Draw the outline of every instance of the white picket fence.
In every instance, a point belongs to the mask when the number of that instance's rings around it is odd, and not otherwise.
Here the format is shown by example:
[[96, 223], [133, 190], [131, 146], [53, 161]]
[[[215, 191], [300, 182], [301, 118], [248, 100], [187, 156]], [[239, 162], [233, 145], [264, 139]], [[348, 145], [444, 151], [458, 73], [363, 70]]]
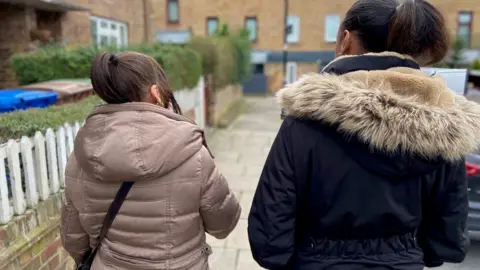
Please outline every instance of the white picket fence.
[[[23, 214], [26, 210], [35, 208], [39, 202], [48, 199], [51, 195], [62, 191], [65, 186], [64, 174], [68, 157], [73, 150], [75, 137], [83, 123], [77, 122], [72, 124], [67, 123], [55, 130], [50, 128], [44, 133], [36, 132], [33, 138], [24, 136], [19, 140], [10, 139], [6, 144], [0, 145], [0, 225], [8, 223], [14, 216]], [[205, 121], [204, 92], [204, 82], [202, 78], [196, 87], [175, 92], [175, 96], [183, 111], [194, 109], [197, 124], [204, 129]]]

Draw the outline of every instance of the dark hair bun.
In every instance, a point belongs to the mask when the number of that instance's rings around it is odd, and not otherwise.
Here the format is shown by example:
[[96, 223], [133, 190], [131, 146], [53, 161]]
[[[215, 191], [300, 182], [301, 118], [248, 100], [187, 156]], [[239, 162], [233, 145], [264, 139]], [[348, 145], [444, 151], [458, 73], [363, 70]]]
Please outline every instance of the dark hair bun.
[[390, 51], [412, 56], [422, 65], [429, 65], [440, 61], [447, 55], [450, 44], [449, 35], [446, 27], [444, 18], [440, 11], [426, 0], [405, 0], [400, 4], [394, 0], [359, 0], [355, 2], [347, 13], [342, 26], [349, 31], [354, 31], [360, 39], [364, 48], [370, 52]]
[[120, 59], [116, 54], [112, 54], [109, 58], [108, 60], [110, 65], [114, 65], [115, 66], [119, 64], [120, 60]]

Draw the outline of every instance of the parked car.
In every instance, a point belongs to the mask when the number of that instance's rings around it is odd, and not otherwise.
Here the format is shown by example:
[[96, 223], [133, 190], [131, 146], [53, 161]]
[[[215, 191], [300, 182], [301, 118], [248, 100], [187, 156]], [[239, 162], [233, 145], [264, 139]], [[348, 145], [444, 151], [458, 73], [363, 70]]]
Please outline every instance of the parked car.
[[468, 227], [469, 231], [474, 232], [480, 233], [480, 150], [477, 151], [466, 156], [466, 165], [468, 180], [469, 202]]

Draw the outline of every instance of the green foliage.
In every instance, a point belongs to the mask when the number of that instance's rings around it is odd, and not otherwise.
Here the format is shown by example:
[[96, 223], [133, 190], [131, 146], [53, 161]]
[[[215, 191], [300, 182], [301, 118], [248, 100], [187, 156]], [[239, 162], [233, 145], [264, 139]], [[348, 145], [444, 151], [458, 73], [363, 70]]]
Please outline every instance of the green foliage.
[[225, 24], [221, 24], [220, 28], [217, 31], [217, 36], [224, 37], [228, 37], [230, 36], [230, 32], [229, 25], [224, 23]]
[[480, 59], [476, 58], [475, 59], [472, 63], [471, 65], [471, 69], [476, 70], [480, 70]]
[[251, 71], [251, 45], [247, 29], [241, 29], [235, 33], [232, 32], [227, 24], [222, 24], [216, 36], [212, 37], [193, 37], [187, 46], [198, 53], [201, 57], [202, 61], [202, 69], [204, 75], [213, 75], [216, 89], [221, 88], [230, 84], [238, 84], [249, 78]]
[[31, 109], [23, 111], [18, 111], [6, 114], [2, 114], [0, 117], [0, 144], [10, 139], [17, 139], [23, 136], [33, 136], [37, 130], [44, 132], [49, 128], [57, 128], [67, 122], [72, 123], [75, 121], [82, 121], [94, 108], [96, 106], [102, 103], [100, 99], [96, 96], [91, 96], [75, 104], [66, 104], [62, 106], [52, 106], [47, 108], [37, 109]]
[[209, 37], [199, 37], [193, 36], [187, 46], [187, 47], [196, 52], [200, 55], [202, 63], [202, 71], [204, 75], [213, 74], [217, 65], [218, 61], [218, 57], [217, 48], [213, 38]]
[[140, 44], [120, 49], [112, 47], [99, 48], [95, 46], [84, 46], [69, 48], [55, 46], [43, 48], [31, 53], [21, 54], [17, 54], [11, 57], [10, 64], [21, 84], [26, 84], [64, 78], [86, 78], [90, 77], [90, 71], [93, 58], [99, 53], [103, 51], [115, 52], [126, 51], [137, 51], [151, 56], [157, 60], [165, 71], [174, 89], [190, 88], [195, 86], [201, 74], [201, 60], [199, 55], [195, 52], [189, 49], [179, 46], [159, 44]]
[[214, 39], [217, 50], [217, 55], [218, 61], [213, 74], [214, 78], [215, 88], [219, 89], [226, 86], [236, 82], [236, 69], [237, 67], [235, 62], [236, 58], [236, 52], [232, 40], [228, 38], [224, 37], [218, 37]]
[[248, 79], [251, 74], [251, 52], [252, 48], [251, 47], [251, 43], [249, 39], [249, 34], [247, 29], [241, 29], [236, 36], [232, 37], [232, 41], [236, 51], [236, 59], [237, 71], [235, 83], [240, 83]]
[[447, 62], [448, 67], [453, 68], [457, 68], [461, 66], [464, 60], [463, 57], [463, 53], [465, 46], [464, 41], [460, 38], [456, 38], [453, 43], [452, 46], [452, 53], [449, 58]]

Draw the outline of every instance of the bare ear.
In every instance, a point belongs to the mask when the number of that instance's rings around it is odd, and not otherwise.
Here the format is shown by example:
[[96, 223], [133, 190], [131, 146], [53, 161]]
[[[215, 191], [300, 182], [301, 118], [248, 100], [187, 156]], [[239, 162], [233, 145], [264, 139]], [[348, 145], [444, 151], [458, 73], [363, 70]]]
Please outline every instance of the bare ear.
[[150, 91], [149, 91], [153, 102], [161, 106], [163, 106], [163, 102], [162, 102], [160, 94], [160, 90], [158, 86], [157, 85], [153, 85], [150, 87]]
[[345, 29], [342, 33], [342, 42], [340, 48], [340, 54], [343, 55], [347, 55], [350, 53], [352, 44], [352, 35], [350, 31], [346, 30]]

